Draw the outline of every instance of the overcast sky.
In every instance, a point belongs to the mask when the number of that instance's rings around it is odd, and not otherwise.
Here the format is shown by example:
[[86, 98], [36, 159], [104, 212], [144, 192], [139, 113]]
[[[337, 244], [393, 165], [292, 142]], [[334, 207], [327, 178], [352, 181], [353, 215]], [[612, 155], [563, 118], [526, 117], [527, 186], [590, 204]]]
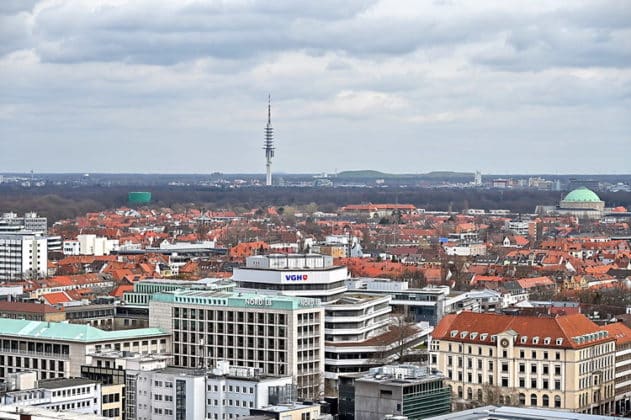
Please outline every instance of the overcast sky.
[[631, 173], [631, 1], [391, 0], [224, 0], [0, 0], [0, 171], [71, 172], [158, 172], [163, 173], [264, 172], [263, 136], [268, 92], [272, 94], [272, 119], [277, 149], [272, 170], [288, 172], [329, 172], [351, 169], [372, 169], [398, 173], [422, 173], [436, 170], [475, 171], [495, 173]]

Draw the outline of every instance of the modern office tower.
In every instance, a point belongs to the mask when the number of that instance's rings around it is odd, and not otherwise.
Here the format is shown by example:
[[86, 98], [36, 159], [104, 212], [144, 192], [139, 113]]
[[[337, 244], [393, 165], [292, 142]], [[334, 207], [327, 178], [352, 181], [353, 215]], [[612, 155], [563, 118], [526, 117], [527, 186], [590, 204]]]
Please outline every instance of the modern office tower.
[[150, 304], [150, 325], [172, 332], [174, 365], [178, 367], [197, 368], [211, 368], [220, 360], [227, 360], [232, 366], [257, 368], [265, 375], [294, 377], [299, 396], [306, 399], [318, 398], [322, 390], [324, 363], [324, 312], [319, 300], [276, 295], [270, 296], [245, 293], [232, 293], [189, 290], [155, 294]]

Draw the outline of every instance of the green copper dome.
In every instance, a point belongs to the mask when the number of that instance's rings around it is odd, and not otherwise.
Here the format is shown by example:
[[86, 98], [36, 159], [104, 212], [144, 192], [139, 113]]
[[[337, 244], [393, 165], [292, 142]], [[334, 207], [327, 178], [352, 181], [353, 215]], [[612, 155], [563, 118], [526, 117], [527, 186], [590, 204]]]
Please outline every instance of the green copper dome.
[[597, 202], [601, 201], [597, 194], [585, 187], [581, 187], [572, 191], [566, 195], [563, 201], [570, 202]]

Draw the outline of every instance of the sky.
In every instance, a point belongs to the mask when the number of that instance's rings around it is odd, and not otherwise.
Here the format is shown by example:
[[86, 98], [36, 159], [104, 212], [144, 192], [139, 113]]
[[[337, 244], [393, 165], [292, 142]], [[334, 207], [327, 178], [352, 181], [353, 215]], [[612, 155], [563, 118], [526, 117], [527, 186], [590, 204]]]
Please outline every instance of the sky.
[[267, 96], [271, 93], [276, 152], [272, 167], [274, 172], [315, 173], [369, 168], [392, 173], [423, 173], [440, 170], [491, 173], [631, 173], [631, 2], [627, 0], [523, 0], [344, 0], [301, 1], [297, 0], [1, 0], [0, 5], [0, 172], [263, 173], [265, 169], [263, 134], [267, 116]]

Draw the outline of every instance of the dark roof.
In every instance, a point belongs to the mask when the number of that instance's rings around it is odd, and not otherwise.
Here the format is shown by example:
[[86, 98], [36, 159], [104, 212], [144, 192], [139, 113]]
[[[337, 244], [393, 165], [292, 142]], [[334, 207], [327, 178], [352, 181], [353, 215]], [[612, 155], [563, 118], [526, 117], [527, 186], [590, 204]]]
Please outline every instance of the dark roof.
[[38, 387], [46, 389], [54, 389], [86, 385], [91, 385], [98, 384], [99, 381], [89, 379], [81, 377], [76, 377], [74, 378], [59, 378], [42, 380], [38, 381]]
[[6, 311], [7, 312], [16, 312], [39, 313], [51, 313], [60, 312], [62, 311], [50, 305], [26, 302], [16, 302], [0, 301], [0, 312]]

